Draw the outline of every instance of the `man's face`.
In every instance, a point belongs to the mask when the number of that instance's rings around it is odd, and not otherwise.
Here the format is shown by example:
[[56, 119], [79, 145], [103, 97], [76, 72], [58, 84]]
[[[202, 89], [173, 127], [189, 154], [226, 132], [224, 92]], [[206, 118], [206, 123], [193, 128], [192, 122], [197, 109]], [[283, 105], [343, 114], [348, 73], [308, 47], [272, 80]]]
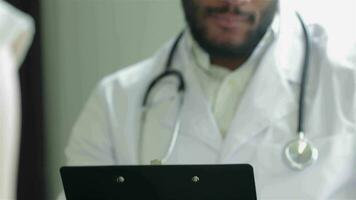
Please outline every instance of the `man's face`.
[[209, 54], [222, 57], [232, 57], [248, 55], [252, 52], [265, 33], [272, 21], [278, 5], [278, 0], [182, 0], [183, 6], [185, 12], [186, 18], [192, 32], [194, 38], [202, 48], [206, 50]]

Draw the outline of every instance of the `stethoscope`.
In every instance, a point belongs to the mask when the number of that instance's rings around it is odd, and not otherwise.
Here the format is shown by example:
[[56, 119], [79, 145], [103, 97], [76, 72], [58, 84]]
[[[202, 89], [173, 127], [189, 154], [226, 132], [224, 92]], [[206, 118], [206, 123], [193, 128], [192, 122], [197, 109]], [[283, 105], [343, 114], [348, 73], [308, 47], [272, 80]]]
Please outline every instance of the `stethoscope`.
[[[310, 55], [310, 37], [306, 25], [301, 17], [297, 12], [297, 16], [301, 24], [303, 31], [305, 43], [305, 53], [303, 63], [299, 101], [297, 137], [285, 145], [283, 155], [285, 161], [292, 169], [301, 170], [305, 169], [308, 166], [316, 162], [318, 158], [318, 149], [306, 138], [304, 130], [304, 102], [307, 78], [307, 72], [309, 67]], [[172, 68], [172, 63], [174, 55], [177, 49], [178, 44], [183, 35], [182, 31], [178, 36], [174, 42], [165, 65], [165, 71], [156, 77], [149, 85], [145, 93], [142, 104], [143, 108], [143, 112], [141, 118], [140, 136], [142, 141], [143, 125], [146, 120], [147, 112], [151, 106], [148, 104], [151, 91], [166, 77], [174, 77], [177, 79], [178, 83], [177, 91], [179, 95], [178, 110], [171, 140], [167, 151], [161, 159], [155, 159], [151, 161], [151, 165], [158, 165], [166, 163], [170, 157], [175, 147], [180, 130], [181, 124], [181, 113], [183, 105], [186, 88], [182, 73]]]

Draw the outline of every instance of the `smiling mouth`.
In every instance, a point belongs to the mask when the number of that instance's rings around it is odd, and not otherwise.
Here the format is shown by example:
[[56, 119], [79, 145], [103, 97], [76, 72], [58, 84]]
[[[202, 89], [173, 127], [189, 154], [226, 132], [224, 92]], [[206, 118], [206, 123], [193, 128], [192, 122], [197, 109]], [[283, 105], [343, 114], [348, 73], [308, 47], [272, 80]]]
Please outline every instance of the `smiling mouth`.
[[229, 29], [237, 28], [244, 25], [253, 25], [255, 21], [255, 16], [251, 13], [245, 12], [240, 9], [241, 8], [236, 8], [230, 9], [226, 7], [221, 7], [223, 8], [207, 8], [206, 11], [206, 17], [214, 23], [222, 28]]
[[249, 17], [245, 15], [238, 15], [229, 13], [225, 13], [223, 14], [214, 14], [209, 16], [208, 18], [214, 23], [223, 28], [230, 29], [238, 28], [239, 27], [245, 25], [250, 25], [251, 23], [251, 21]]

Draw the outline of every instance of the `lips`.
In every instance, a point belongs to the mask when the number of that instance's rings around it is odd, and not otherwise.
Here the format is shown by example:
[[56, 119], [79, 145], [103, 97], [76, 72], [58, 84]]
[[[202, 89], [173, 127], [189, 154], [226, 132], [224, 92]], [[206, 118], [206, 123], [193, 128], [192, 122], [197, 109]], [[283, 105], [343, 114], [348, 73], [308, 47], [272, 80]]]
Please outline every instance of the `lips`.
[[222, 28], [227, 29], [233, 29], [241, 27], [241, 26], [250, 24], [250, 21], [248, 16], [244, 15], [240, 15], [232, 13], [225, 13], [221, 14], [214, 14], [209, 16], [209, 20], [213, 23]]

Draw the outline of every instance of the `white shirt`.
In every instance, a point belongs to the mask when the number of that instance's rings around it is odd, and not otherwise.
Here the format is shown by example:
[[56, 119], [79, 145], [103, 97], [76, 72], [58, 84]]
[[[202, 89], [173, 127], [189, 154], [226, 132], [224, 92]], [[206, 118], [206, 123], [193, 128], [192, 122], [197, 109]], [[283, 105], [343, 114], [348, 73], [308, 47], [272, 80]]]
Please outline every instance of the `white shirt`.
[[218, 126], [223, 137], [225, 136], [229, 129], [232, 120], [238, 108], [240, 101], [249, 82], [254, 73], [255, 68], [259, 63], [265, 51], [273, 41], [276, 33], [278, 32], [279, 17], [278, 13], [272, 23], [271, 28], [269, 28], [255, 50], [245, 63], [236, 69], [232, 71], [224, 67], [211, 64], [209, 55], [193, 40], [191, 34], [190, 36], [193, 58], [195, 59], [196, 65], [194, 65], [194, 72], [199, 81], [202, 90], [211, 108]]

